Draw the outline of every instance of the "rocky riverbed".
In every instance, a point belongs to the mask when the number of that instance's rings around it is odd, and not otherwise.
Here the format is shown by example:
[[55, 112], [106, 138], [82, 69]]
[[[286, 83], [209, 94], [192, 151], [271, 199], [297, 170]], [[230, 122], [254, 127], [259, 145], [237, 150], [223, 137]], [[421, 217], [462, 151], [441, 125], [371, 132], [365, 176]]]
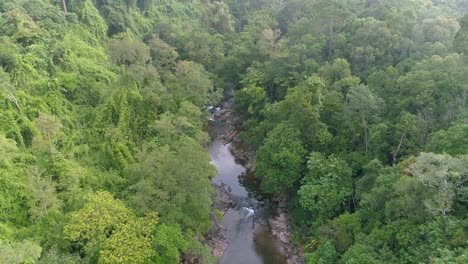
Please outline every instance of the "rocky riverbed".
[[[291, 243], [291, 228], [288, 217], [287, 198], [266, 199], [261, 195], [256, 196], [259, 206], [268, 206], [272, 208], [274, 212], [267, 220], [266, 223], [271, 233], [280, 243], [280, 250], [287, 259], [287, 263], [292, 264], [301, 264], [305, 263], [303, 256], [303, 249]], [[255, 149], [244, 145], [240, 140], [238, 135], [242, 128], [242, 119], [232, 110], [233, 101], [231, 99], [224, 102], [218, 111], [214, 113], [213, 117], [217, 120], [222, 121], [223, 125], [218, 135], [224, 144], [233, 144], [231, 151], [235, 158], [239, 160], [247, 170], [247, 173], [253, 173], [255, 164]], [[223, 255], [229, 244], [222, 235], [222, 226], [214, 220], [214, 224], [212, 230], [205, 239], [205, 243], [211, 248], [213, 254], [219, 258]], [[215, 206], [224, 214], [232, 207], [236, 205], [235, 199], [232, 194], [229, 186], [222, 184], [214, 184], [215, 189], [218, 189]]]

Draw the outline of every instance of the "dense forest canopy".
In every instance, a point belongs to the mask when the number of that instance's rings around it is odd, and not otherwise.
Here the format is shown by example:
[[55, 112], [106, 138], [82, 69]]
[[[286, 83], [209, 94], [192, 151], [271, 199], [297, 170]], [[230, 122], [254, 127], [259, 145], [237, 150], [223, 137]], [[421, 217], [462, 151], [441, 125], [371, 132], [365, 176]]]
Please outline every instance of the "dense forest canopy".
[[216, 172], [203, 145], [209, 141], [205, 128], [208, 113], [205, 106], [219, 104], [224, 88], [235, 87], [235, 109], [244, 119], [241, 140], [257, 149], [256, 174], [266, 195], [288, 197], [290, 214], [296, 230], [295, 243], [305, 246], [307, 263], [468, 263], [468, 116], [466, 112], [468, 85], [468, 3], [464, 0], [147, 0], [0, 0], [0, 222], [0, 263], [179, 263], [183, 256], [196, 255], [205, 263], [216, 262], [200, 240], [209, 229], [213, 189], [210, 180]]

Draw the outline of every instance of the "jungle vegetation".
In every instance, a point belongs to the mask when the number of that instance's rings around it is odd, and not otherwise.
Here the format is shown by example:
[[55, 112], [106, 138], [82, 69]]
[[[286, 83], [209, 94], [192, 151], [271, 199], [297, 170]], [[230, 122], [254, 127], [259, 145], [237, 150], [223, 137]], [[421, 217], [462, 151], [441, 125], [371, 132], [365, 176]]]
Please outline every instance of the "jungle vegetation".
[[290, 217], [295, 229], [294, 243], [304, 246], [307, 263], [468, 263], [468, 117], [466, 110], [468, 83], [468, 3], [462, 0], [46, 0], [0, 0], [0, 263], [179, 263], [185, 255], [198, 255], [204, 264], [216, 261], [200, 241], [209, 229], [213, 189], [210, 180], [217, 174], [203, 145], [210, 141], [205, 129], [208, 113], [206, 106], [220, 104], [224, 87], [235, 87], [235, 108], [244, 121], [241, 140], [257, 149], [256, 174], [266, 195], [289, 198]]

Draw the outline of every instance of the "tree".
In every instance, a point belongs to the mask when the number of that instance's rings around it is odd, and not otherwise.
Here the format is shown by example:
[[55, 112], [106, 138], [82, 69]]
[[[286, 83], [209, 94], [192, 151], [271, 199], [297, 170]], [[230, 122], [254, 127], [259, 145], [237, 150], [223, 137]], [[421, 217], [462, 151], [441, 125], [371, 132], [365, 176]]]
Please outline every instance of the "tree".
[[421, 126], [422, 121], [418, 117], [411, 114], [405, 111], [400, 117], [396, 125], [396, 129], [400, 134], [399, 140], [397, 145], [392, 151], [392, 163], [394, 167], [397, 161], [397, 157], [402, 149], [404, 142], [410, 136], [416, 137], [417, 132]]
[[26, 174], [22, 168], [23, 164], [17, 162], [21, 157], [21, 153], [15, 142], [11, 139], [7, 139], [4, 135], [0, 134], [0, 187], [4, 190], [0, 194], [0, 223], [14, 223], [14, 225], [25, 225], [28, 223], [29, 213], [29, 207], [30, 195], [28, 191], [27, 184], [28, 180], [25, 176]]
[[58, 141], [62, 135], [61, 130], [63, 126], [57, 116], [46, 114], [41, 112], [38, 117], [34, 121], [35, 125], [40, 132], [41, 135], [34, 138], [34, 145], [43, 151], [48, 152], [51, 156], [55, 155], [57, 151], [56, 146], [57, 148]]
[[366, 18], [362, 19], [358, 19], [354, 24], [357, 29], [350, 38], [348, 47], [350, 60], [355, 74], [361, 77], [367, 76], [377, 69], [392, 66], [398, 61], [401, 51], [404, 47], [400, 36], [387, 27], [386, 22], [380, 21], [373, 18]]
[[149, 48], [142, 42], [138, 40], [127, 38], [120, 39], [114, 38], [109, 43], [109, 56], [112, 62], [119, 65], [124, 65], [128, 67], [133, 64], [146, 64], [150, 62], [150, 55]]
[[438, 42], [443, 43], [446, 45], [450, 45], [455, 35], [460, 29], [460, 25], [455, 18], [441, 15], [434, 18], [430, 18], [424, 19], [420, 25], [415, 29], [417, 35], [421, 34], [422, 41], [433, 42]]
[[[153, 247], [153, 231], [158, 220], [156, 213], [146, 215], [144, 218], [131, 219], [123, 224], [119, 229], [115, 230], [112, 234], [103, 244], [102, 248], [99, 252], [99, 263], [107, 264], [116, 263], [144, 263], [148, 258], [154, 254]], [[177, 252], [177, 248], [173, 249]]]
[[223, 71], [226, 81], [230, 82], [234, 84], [238, 83], [245, 72], [253, 62], [262, 62], [266, 60], [274, 50], [273, 47], [276, 47], [276, 43], [280, 34], [279, 30], [277, 28], [277, 22], [274, 15], [270, 10], [264, 10], [255, 13], [248, 23], [243, 29], [239, 36], [232, 42], [236, 45], [229, 52], [226, 58]]
[[206, 6], [205, 17], [204, 16], [205, 23], [209, 25], [209, 27], [214, 29], [218, 34], [229, 36], [234, 30], [233, 25], [233, 19], [230, 11], [228, 5], [223, 2], [212, 2], [212, 4]]
[[468, 125], [464, 124], [457, 124], [452, 126], [445, 130], [440, 130], [432, 134], [430, 140], [428, 144], [428, 150], [432, 152], [440, 154], [445, 153], [453, 156], [458, 155], [464, 154], [468, 154], [468, 139], [466, 136], [468, 133]]
[[24, 240], [20, 242], [16, 242], [6, 241], [0, 240], [0, 262], [4, 263], [15, 264], [32, 263], [36, 263], [41, 255], [42, 248], [35, 242], [28, 240]]
[[467, 68], [466, 64], [461, 56], [457, 54], [450, 54], [445, 57], [435, 56], [421, 61], [414, 66], [411, 71], [399, 79], [399, 103], [396, 107], [414, 114], [418, 114], [423, 117], [425, 125], [423, 135], [427, 136], [428, 132], [433, 129], [438, 129], [446, 127], [451, 123], [464, 115], [466, 106], [467, 78], [466, 72]]
[[360, 200], [365, 194], [370, 192], [375, 185], [377, 179], [379, 175], [383, 170], [383, 165], [379, 160], [375, 159], [374, 159], [364, 166], [363, 167], [363, 172], [364, 172], [362, 177], [356, 181], [355, 186], [355, 190], [356, 198]]
[[290, 188], [300, 179], [303, 169], [304, 156], [306, 153], [299, 138], [299, 131], [285, 123], [280, 123], [270, 132], [265, 140], [264, 145], [257, 150], [256, 163], [256, 173], [262, 180], [261, 187], [263, 191], [270, 193], [279, 194]]
[[211, 205], [211, 199], [212, 187], [210, 183], [210, 178], [216, 175], [215, 169], [209, 162], [209, 156], [198, 142], [186, 136], [182, 136], [178, 139], [174, 138], [171, 145], [159, 146], [155, 144], [147, 144], [147, 148], [137, 155], [138, 162], [130, 166], [128, 170], [134, 183], [130, 188], [132, 194], [129, 199], [138, 212], [145, 213], [157, 210], [161, 218], [161, 222], [167, 224], [179, 224], [182, 228], [198, 232], [202, 232], [209, 228], [209, 216]]
[[468, 54], [468, 14], [465, 14], [460, 20], [460, 28], [456, 34], [454, 38], [454, 49], [459, 53], [461, 53]]
[[351, 169], [344, 160], [331, 156], [326, 158], [323, 154], [312, 152], [307, 163], [307, 171], [302, 181], [302, 184], [298, 191], [299, 199], [301, 206], [312, 213], [318, 221], [330, 219], [340, 213], [345, 208], [345, 204], [352, 194], [352, 183], [351, 179], [352, 173]]
[[355, 264], [371, 264], [380, 263], [380, 259], [378, 254], [377, 254], [372, 246], [361, 244], [355, 244], [343, 255], [342, 260], [344, 263]]
[[[4, 69], [7, 72], [9, 72], [17, 65], [18, 61], [19, 54], [19, 49], [16, 45], [10, 38], [3, 36], [4, 37], [0, 37], [0, 42], [2, 46], [2, 50], [0, 52], [0, 65], [2, 69], [0, 69], [0, 72], [3, 72]], [[0, 73], [2, 76], [3, 74], [4, 73]]]
[[341, 93], [346, 96], [350, 87], [356, 86], [360, 83], [360, 79], [358, 77], [352, 76], [351, 71], [351, 64], [345, 59], [339, 58], [334, 60], [332, 64], [327, 63], [318, 69], [318, 73], [334, 90]]
[[308, 260], [307, 263], [310, 264], [321, 264], [334, 263], [336, 260], [338, 255], [335, 248], [334, 247], [330, 241], [325, 241], [321, 243], [320, 244], [316, 250]]
[[184, 253], [188, 248], [188, 242], [185, 238], [180, 228], [176, 226], [161, 224], [156, 228], [154, 241], [154, 245], [158, 254], [152, 257], [153, 263], [164, 264], [175, 264], [180, 263], [181, 252]]
[[300, 139], [306, 150], [318, 149], [330, 141], [332, 137], [327, 128], [320, 118], [320, 111], [322, 108], [322, 104], [324, 85], [323, 80], [315, 76], [308, 78], [295, 87], [289, 90], [285, 98], [281, 101], [268, 106], [263, 113], [266, 118], [262, 125], [266, 127], [266, 131], [270, 131], [275, 126], [283, 122], [300, 131]]
[[325, 1], [321, 0], [315, 2], [311, 11], [314, 12], [313, 21], [315, 32], [320, 34], [326, 38], [326, 47], [324, 47], [324, 56], [325, 60], [332, 60], [339, 46], [339, 40], [345, 29], [353, 22], [357, 15], [352, 9], [360, 7], [357, 5], [350, 5], [350, 1], [345, 1], [344, 3], [341, 1]]
[[374, 72], [369, 76], [367, 80], [368, 84], [370, 90], [376, 93], [376, 95], [380, 97], [385, 100], [386, 106], [385, 112], [389, 113], [393, 116], [398, 115], [393, 112], [400, 112], [400, 108], [394, 107], [398, 104], [399, 98], [395, 95], [399, 93], [398, 86], [398, 79], [400, 75], [396, 68], [391, 66], [381, 70]]
[[169, 45], [163, 41], [158, 38], [153, 38], [149, 44], [150, 53], [152, 60], [153, 65], [159, 70], [163, 72], [169, 70], [174, 70], [176, 67], [176, 61], [178, 57], [178, 54], [175, 48]]
[[211, 79], [210, 80], [209, 75], [202, 65], [192, 62], [186, 61], [182, 61], [177, 64], [174, 76], [168, 82], [169, 90], [178, 102], [185, 100], [189, 101], [195, 105], [200, 107], [204, 105], [216, 104], [221, 97], [222, 92], [220, 89], [216, 90]]
[[428, 196], [425, 201], [425, 205], [430, 212], [435, 215], [439, 214], [444, 216], [453, 210], [453, 202], [457, 192], [468, 179], [468, 155], [463, 155], [458, 158], [455, 158], [448, 155], [444, 155], [429, 153], [421, 153], [414, 164], [409, 167], [411, 171], [428, 190], [432, 192], [432, 197]]
[[64, 229], [66, 238], [85, 248], [88, 258], [99, 263], [130, 263], [134, 264], [145, 263], [151, 259], [153, 263], [163, 264], [164, 263], [179, 263], [180, 253], [187, 251], [187, 243], [182, 234], [180, 228], [166, 225], [157, 225], [159, 218], [155, 212], [149, 212], [143, 217], [137, 217], [119, 200], [114, 199], [110, 193], [103, 191], [98, 191], [84, 207], [72, 215], [71, 222]]
[[56, 263], [57, 264], [77, 264], [81, 263], [81, 258], [76, 254], [71, 254], [66, 252], [62, 252], [58, 249], [57, 248], [53, 248], [45, 252], [44, 251], [40, 259], [37, 263], [42, 264]]
[[350, 127], [356, 127], [358, 123], [363, 132], [365, 151], [367, 154], [369, 147], [369, 129], [372, 124], [376, 123], [379, 119], [379, 114], [382, 109], [384, 105], [383, 100], [379, 97], [373, 94], [366, 85], [361, 84], [350, 89], [346, 97], [345, 114], [347, 120], [346, 121]]
[[92, 0], [86, 0], [82, 3], [79, 2], [80, 7], [76, 12], [79, 16], [80, 22], [84, 24], [97, 38], [104, 41], [107, 37], [108, 30], [108, 26], [103, 18], [100, 14], [99, 11], [94, 4]]
[[88, 256], [97, 259], [99, 250], [100, 250], [105, 242], [112, 233], [118, 230], [127, 222], [133, 218], [132, 212], [126, 207], [122, 201], [114, 199], [111, 194], [105, 191], [99, 191], [91, 197], [89, 202], [81, 209], [77, 212], [73, 213], [71, 217], [71, 221], [64, 227], [64, 232], [65, 238], [71, 241], [75, 241], [80, 246], [84, 248]]
[[260, 112], [264, 107], [267, 101], [265, 90], [257, 86], [253, 85], [248, 86], [243, 88], [239, 90], [235, 93], [235, 98], [236, 102], [235, 107], [236, 111], [248, 117], [256, 117], [256, 118], [260, 117]]
[[47, 177], [41, 169], [36, 166], [31, 166], [28, 171], [28, 189], [30, 193], [31, 197], [31, 203], [29, 211], [30, 214], [33, 219], [43, 217], [47, 217], [50, 212], [58, 213], [62, 206], [61, 201], [57, 197], [55, 193], [56, 184]]
[[201, 64], [206, 69], [211, 72], [217, 72], [223, 67], [224, 59], [224, 53], [223, 36], [216, 34], [211, 34], [202, 30], [198, 29], [194, 29], [186, 33], [185, 38], [188, 40], [184, 43], [181, 43], [179, 48], [181, 57], [186, 60]]

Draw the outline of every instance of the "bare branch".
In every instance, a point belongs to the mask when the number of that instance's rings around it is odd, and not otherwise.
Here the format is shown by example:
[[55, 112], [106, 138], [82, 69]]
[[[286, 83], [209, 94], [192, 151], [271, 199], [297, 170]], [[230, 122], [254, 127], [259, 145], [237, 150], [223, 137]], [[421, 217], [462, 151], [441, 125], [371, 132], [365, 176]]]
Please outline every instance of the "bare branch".
[[21, 113], [22, 113], [22, 109], [19, 104], [19, 102], [12, 92], [9, 90], [7, 90], [8, 96], [8, 97], [12, 102], [13, 100], [13, 102], [19, 110], [20, 112]]

